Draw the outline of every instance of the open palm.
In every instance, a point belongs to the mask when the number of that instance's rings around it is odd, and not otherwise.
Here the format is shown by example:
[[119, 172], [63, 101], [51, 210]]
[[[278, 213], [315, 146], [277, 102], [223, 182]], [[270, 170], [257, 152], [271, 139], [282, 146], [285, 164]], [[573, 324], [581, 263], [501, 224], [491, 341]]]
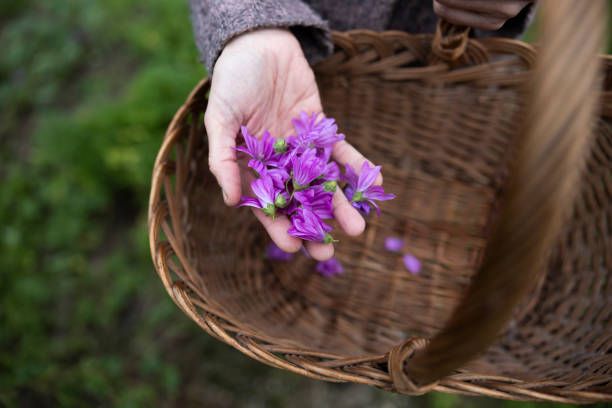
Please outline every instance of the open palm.
[[[208, 107], [205, 116], [205, 124], [209, 139], [209, 166], [222, 189], [226, 204], [232, 206], [239, 203], [246, 175], [238, 165], [235, 150], [236, 138], [242, 125], [246, 126], [250, 134], [259, 136], [267, 129], [273, 137], [288, 137], [293, 131], [291, 119], [299, 116], [301, 111], [318, 113], [322, 111], [319, 94], [313, 73], [304, 56], [297, 40], [289, 31], [280, 29], [264, 29], [242, 35], [234, 39], [225, 47], [214, 68]], [[252, 209], [256, 216], [264, 226], [275, 243], [286, 252], [295, 252], [301, 248], [302, 240], [286, 234], [291, 224], [286, 216], [271, 218], [258, 209]], [[365, 229], [365, 221], [350, 204], [342, 192], [338, 188], [333, 199], [334, 216], [348, 235], [358, 235]], [[365, 158], [347, 142], [341, 141], [335, 145], [332, 156], [340, 165], [348, 163], [354, 168], [360, 169]], [[316, 259], [324, 260], [333, 256], [333, 244], [306, 242], [306, 249]]]

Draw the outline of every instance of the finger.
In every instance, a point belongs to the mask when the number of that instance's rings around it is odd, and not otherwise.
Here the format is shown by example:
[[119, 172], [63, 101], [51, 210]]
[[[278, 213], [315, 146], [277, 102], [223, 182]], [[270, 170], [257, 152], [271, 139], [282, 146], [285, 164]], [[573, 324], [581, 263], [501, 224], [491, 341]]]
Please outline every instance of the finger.
[[354, 236], [360, 235], [365, 230], [365, 220], [361, 215], [349, 202], [343, 192], [339, 189], [337, 189], [333, 196], [332, 203], [334, 216], [343, 230], [349, 235]]
[[226, 204], [232, 206], [238, 204], [241, 195], [240, 172], [239, 168], [236, 162], [236, 152], [233, 150], [236, 145], [235, 138], [239, 129], [239, 124], [223, 124], [217, 119], [218, 115], [214, 105], [211, 105], [205, 114], [204, 122], [208, 136], [209, 150], [208, 164], [210, 170], [215, 177], [222, 190], [224, 200]]
[[454, 24], [468, 26], [488, 30], [497, 30], [502, 27], [506, 20], [507, 19], [486, 14], [481, 14], [471, 11], [464, 10], [447, 6], [441, 3], [441, 0], [434, 0], [433, 7], [435, 13], [449, 22]]
[[275, 244], [283, 251], [291, 253], [297, 252], [302, 247], [302, 240], [287, 234], [287, 230], [291, 227], [291, 223], [286, 216], [277, 216], [273, 219], [265, 214], [259, 209], [252, 209], [252, 210], [256, 217], [264, 227]]
[[[333, 148], [332, 153], [334, 160], [344, 167], [348, 163], [358, 174], [363, 164], [363, 162], [367, 160], [361, 153], [350, 144], [344, 140], [343, 140], [336, 143]], [[375, 182], [373, 183], [376, 185], [382, 185], [383, 180], [382, 173], [379, 173]], [[372, 164], [368, 159], [368, 163]]]
[[334, 254], [334, 247], [332, 243], [326, 244], [317, 242], [309, 241], [305, 241], [306, 249], [311, 256], [315, 259], [319, 261], [324, 261], [330, 259]]
[[495, 16], [506, 19], [512, 18], [516, 16], [532, 1], [526, 0], [472, 0], [468, 1], [464, 0], [436, 0], [440, 3], [448, 8], [457, 9], [474, 12], [480, 14]]

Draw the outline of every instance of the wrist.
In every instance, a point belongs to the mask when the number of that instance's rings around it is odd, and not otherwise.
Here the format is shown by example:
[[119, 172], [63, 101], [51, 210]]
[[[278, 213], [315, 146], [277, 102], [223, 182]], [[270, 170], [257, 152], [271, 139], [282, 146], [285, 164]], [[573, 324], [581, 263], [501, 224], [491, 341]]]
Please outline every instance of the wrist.
[[301, 48], [298, 41], [288, 28], [276, 27], [265, 27], [245, 32], [231, 39], [225, 46], [222, 52], [233, 52], [236, 48], [242, 52], [250, 50], [268, 50], [276, 52], [280, 51], [285, 52]]

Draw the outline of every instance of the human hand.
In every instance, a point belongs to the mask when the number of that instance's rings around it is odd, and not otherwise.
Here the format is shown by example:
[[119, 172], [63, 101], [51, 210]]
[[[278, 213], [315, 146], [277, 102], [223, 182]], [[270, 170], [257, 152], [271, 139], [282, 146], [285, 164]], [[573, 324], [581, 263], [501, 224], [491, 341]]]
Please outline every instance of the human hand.
[[507, 20], [516, 16], [530, 3], [535, 0], [433, 0], [433, 7], [436, 14], [445, 19], [450, 23], [488, 30], [497, 30], [501, 28]]
[[[209, 167], [222, 189], [225, 203], [230, 206], [238, 205], [242, 192], [241, 172], [235, 156], [236, 137], [242, 125], [247, 127], [250, 134], [259, 136], [267, 129], [275, 137], [288, 137], [293, 133], [292, 118], [298, 117], [300, 112], [321, 112], [322, 108], [314, 75], [304, 56], [298, 41], [288, 30], [276, 29], [263, 29], [238, 36], [226, 46], [218, 59], [214, 68], [208, 106], [205, 116], [205, 125], [209, 140]], [[286, 216], [268, 217], [259, 209], [252, 210], [278, 247], [287, 252], [297, 252], [301, 247], [303, 241], [286, 233], [291, 225]], [[350, 235], [358, 235], [365, 229], [365, 221], [356, 209], [352, 207], [340, 189], [336, 189], [333, 199], [333, 215], [343, 230]], [[345, 141], [340, 141], [333, 147], [332, 158], [341, 166], [347, 163], [356, 169], [360, 168], [365, 158], [353, 147]], [[312, 257], [323, 261], [333, 256], [333, 245], [306, 241], [306, 248]], [[380, 175], [377, 184], [383, 183]]]

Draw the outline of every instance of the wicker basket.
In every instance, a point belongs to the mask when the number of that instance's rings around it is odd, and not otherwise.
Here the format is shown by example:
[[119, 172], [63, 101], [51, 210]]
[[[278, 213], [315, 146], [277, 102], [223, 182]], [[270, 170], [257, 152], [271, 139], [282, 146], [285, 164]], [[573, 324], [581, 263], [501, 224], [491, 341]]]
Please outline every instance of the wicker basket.
[[[209, 334], [261, 362], [321, 380], [360, 383], [407, 394], [421, 394], [429, 390], [512, 399], [585, 403], [612, 400], [612, 58], [595, 58], [605, 1], [576, 2], [555, 0], [544, 12], [542, 45], [536, 66], [534, 48], [518, 41], [497, 39], [473, 40], [462, 30], [441, 24], [436, 36], [360, 31], [334, 34], [337, 52], [315, 68], [325, 112], [335, 118], [346, 138], [375, 163], [383, 165], [386, 189], [399, 197], [383, 204], [381, 218], [369, 218], [366, 232], [359, 237], [340, 236], [336, 251], [346, 273], [328, 280], [312, 272], [314, 261], [300, 255], [288, 263], [266, 261], [261, 257], [269, 239], [249, 210], [225, 208], [218, 187], [207, 166], [207, 143], [203, 123], [209, 80], [200, 82], [174, 117], [155, 163], [149, 207], [150, 244], [154, 263], [163, 284], [176, 304]], [[400, 259], [382, 250], [385, 236], [402, 236], [411, 252], [423, 262], [422, 272], [415, 276], [405, 272]], [[602, 60], [606, 74], [601, 99], [599, 70]]]

